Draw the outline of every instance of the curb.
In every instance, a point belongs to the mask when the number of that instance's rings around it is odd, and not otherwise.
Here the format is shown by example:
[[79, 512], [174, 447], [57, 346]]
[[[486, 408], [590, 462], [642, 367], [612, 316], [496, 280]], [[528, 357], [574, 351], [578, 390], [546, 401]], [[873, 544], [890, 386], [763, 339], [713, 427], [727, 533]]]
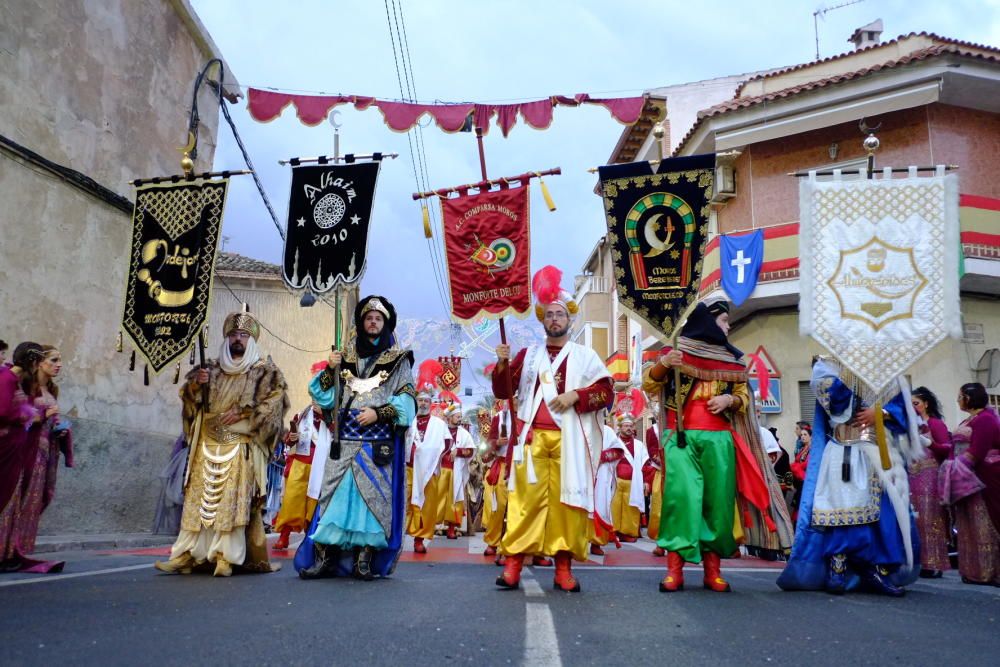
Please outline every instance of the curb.
[[147, 534], [113, 535], [85, 535], [41, 536], [37, 538], [33, 553], [37, 554], [69, 551], [88, 550], [100, 550], [131, 549], [160, 546], [170, 546], [175, 540], [177, 536]]

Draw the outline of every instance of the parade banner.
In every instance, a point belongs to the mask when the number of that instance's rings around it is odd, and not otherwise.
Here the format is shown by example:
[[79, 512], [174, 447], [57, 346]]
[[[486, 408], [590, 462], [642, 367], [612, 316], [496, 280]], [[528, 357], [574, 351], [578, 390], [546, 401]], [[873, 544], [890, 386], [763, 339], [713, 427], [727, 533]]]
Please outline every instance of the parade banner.
[[448, 391], [455, 392], [461, 386], [461, 366], [462, 358], [454, 356], [439, 356], [437, 361], [441, 364], [442, 370], [438, 379], [443, 389]]
[[453, 319], [465, 323], [471, 323], [484, 315], [501, 316], [512, 314], [523, 317], [531, 308], [530, 262], [529, 185], [441, 199], [446, 257], [449, 277]]
[[722, 235], [720, 239], [721, 269], [721, 286], [735, 306], [742, 305], [755, 289], [763, 260], [764, 252], [763, 230], [759, 229], [748, 234], [734, 235]]
[[371, 215], [381, 161], [363, 163], [293, 166], [283, 263], [283, 277], [287, 285], [293, 289], [309, 288], [316, 293], [324, 293], [339, 284], [352, 284], [360, 281], [365, 268]]
[[933, 177], [919, 177], [913, 168], [908, 177], [842, 180], [837, 172], [831, 181], [820, 182], [812, 175], [800, 181], [800, 331], [821, 343], [874, 392], [879, 392], [946, 336], [962, 337], [958, 275], [959, 224], [957, 175], [945, 173], [942, 166]]
[[619, 300], [623, 307], [669, 337], [677, 319], [688, 305], [697, 298], [708, 226], [709, 203], [713, 195], [714, 154], [668, 159], [655, 164], [646, 161], [600, 167], [599, 171]]
[[200, 180], [142, 185], [138, 187], [133, 212], [133, 229], [121, 327], [156, 374], [191, 348], [207, 317], [219, 235], [227, 193], [228, 179]]

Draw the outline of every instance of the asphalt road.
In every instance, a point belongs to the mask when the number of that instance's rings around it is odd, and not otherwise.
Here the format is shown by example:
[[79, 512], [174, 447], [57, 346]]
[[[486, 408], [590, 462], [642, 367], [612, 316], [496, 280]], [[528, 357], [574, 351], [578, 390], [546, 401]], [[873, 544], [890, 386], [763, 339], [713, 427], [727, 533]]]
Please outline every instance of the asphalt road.
[[430, 551], [442, 560], [402, 561], [393, 577], [368, 583], [345, 579], [301, 582], [287, 560], [279, 573], [216, 579], [206, 575], [162, 575], [149, 566], [156, 557], [146, 553], [62, 553], [68, 563], [63, 575], [8, 574], [0, 576], [0, 665], [260, 665], [264, 664], [345, 665], [541, 664], [546, 665], [753, 665], [899, 665], [997, 664], [1000, 653], [1000, 589], [963, 585], [954, 572], [939, 580], [918, 583], [899, 601], [861, 593], [837, 598], [818, 593], [784, 593], [775, 586], [776, 571], [733, 560], [724, 569], [735, 590], [729, 595], [701, 590], [699, 570], [688, 571], [688, 591], [670, 595], [656, 592], [663, 561], [649, 557], [645, 564], [577, 567], [583, 593], [569, 594], [552, 590], [552, 568], [528, 568], [521, 591], [499, 591], [492, 584], [500, 569], [473, 553], [477, 550], [441, 549], [437, 540]]

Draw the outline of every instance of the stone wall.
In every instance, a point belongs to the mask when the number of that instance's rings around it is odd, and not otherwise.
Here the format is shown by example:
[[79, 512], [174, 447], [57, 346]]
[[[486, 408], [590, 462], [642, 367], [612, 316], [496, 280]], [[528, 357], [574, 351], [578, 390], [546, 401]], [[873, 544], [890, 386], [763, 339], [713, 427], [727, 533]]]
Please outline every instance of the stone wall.
[[[59, 404], [74, 423], [77, 468], [61, 470], [55, 501], [43, 517], [42, 532], [104, 532], [145, 530], [150, 526], [157, 489], [155, 478], [165, 463], [178, 430], [179, 403], [168, 372], [144, 388], [141, 371], [129, 374], [126, 355], [115, 354], [114, 346], [122, 304], [127, 251], [131, 232], [130, 216], [10, 152], [0, 148], [0, 337], [14, 345], [25, 339], [60, 346], [65, 364]], [[94, 2], [5, 2], [0, 29], [0, 134], [46, 159], [82, 173], [115, 192], [131, 198], [128, 180], [179, 172], [177, 147], [184, 141], [193, 80], [211, 55], [204, 50], [206, 36], [192, 34], [185, 1], [149, 0]], [[218, 121], [217, 105], [207, 88], [200, 96], [202, 127], [197, 171], [211, 167]]]

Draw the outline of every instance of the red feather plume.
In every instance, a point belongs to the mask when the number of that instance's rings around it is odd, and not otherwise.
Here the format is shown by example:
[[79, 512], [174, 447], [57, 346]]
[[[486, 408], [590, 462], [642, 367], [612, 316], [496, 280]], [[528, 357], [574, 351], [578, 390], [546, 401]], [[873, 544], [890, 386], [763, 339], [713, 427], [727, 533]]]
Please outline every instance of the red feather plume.
[[496, 367], [496, 362], [488, 364], [485, 368], [483, 372], [486, 377], [492, 377], [494, 371]]
[[767, 366], [761, 358], [755, 354], [748, 355], [750, 365], [754, 367], [758, 378], [759, 393], [762, 401], [766, 401], [769, 395], [769, 383], [770, 375]]
[[438, 386], [438, 379], [443, 371], [443, 367], [440, 362], [434, 359], [427, 359], [418, 366], [417, 389], [420, 390], [428, 384], [435, 388]]
[[549, 265], [538, 270], [532, 280], [532, 290], [538, 302], [544, 304], [551, 303], [559, 299], [561, 288], [562, 271], [555, 266]]
[[326, 368], [328, 364], [328, 361], [324, 359], [316, 362], [311, 366], [310, 371], [313, 376]]

